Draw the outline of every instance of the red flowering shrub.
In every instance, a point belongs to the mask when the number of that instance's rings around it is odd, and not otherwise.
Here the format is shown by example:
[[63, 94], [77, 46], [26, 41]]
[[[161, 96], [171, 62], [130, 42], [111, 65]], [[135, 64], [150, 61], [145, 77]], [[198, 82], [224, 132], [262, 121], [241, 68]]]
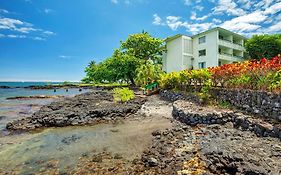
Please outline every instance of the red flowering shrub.
[[258, 90], [268, 90], [281, 91], [281, 78], [280, 80], [281, 75], [279, 76], [281, 68], [281, 57], [276, 56], [270, 60], [264, 58], [259, 61], [247, 61], [240, 63], [227, 64], [220, 66], [207, 69], [212, 73], [212, 80], [213, 86], [219, 86], [233, 88], [244, 88]]

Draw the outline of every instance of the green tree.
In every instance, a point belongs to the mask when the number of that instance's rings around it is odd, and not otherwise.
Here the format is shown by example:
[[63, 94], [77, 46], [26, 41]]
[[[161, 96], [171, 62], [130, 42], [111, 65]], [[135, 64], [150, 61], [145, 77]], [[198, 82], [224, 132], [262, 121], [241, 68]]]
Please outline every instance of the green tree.
[[143, 61], [143, 63], [137, 70], [137, 72], [136, 81], [138, 85], [143, 87], [148, 84], [151, 83], [155, 82], [159, 80], [161, 75], [162, 74], [164, 73], [161, 68], [162, 66], [159, 64], [153, 64], [152, 61]]
[[[164, 42], [162, 39], [154, 38], [146, 32], [143, 32], [138, 34], [130, 35], [127, 40], [121, 43], [120, 49], [115, 50], [112, 57], [108, 58], [101, 63], [97, 64], [93, 61], [85, 68], [86, 76], [83, 80], [83, 82], [103, 83], [106, 82], [126, 82], [135, 85], [136, 79], [140, 80], [146, 78], [146, 80], [141, 82], [149, 82], [156, 78], [155, 74], [161, 71], [161, 57], [165, 49]], [[139, 77], [137, 79], [137, 75], [144, 75]]]
[[271, 35], [266, 34], [262, 35], [255, 35], [251, 38], [245, 43], [246, 50], [248, 51], [250, 58], [255, 59], [267, 58], [269, 59], [281, 53], [281, 34], [275, 34]]
[[142, 33], [130, 35], [128, 39], [126, 41], [122, 42], [121, 43], [121, 50], [126, 53], [130, 55], [132, 55], [139, 59], [143, 60], [147, 60], [149, 59], [153, 61], [155, 63], [161, 63], [161, 57], [163, 53], [166, 50], [164, 44], [164, 40], [157, 38], [152, 37], [149, 33], [145, 32], [142, 32]]
[[105, 61], [106, 67], [110, 70], [113, 77], [113, 80], [118, 81], [124, 81], [129, 82], [134, 85], [135, 85], [136, 69], [139, 67], [140, 63], [139, 59], [131, 55], [129, 55], [125, 53], [123, 53], [119, 50], [115, 50], [115, 51], [112, 57], [109, 59]]

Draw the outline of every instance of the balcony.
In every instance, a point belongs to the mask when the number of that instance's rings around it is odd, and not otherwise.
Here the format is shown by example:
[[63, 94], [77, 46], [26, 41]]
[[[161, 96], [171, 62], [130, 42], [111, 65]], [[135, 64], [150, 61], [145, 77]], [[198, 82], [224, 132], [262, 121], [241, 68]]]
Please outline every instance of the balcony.
[[242, 51], [245, 51], [245, 49], [242, 45], [242, 44], [235, 43], [229, 40], [223, 39], [219, 39], [219, 45], [234, 49]]
[[224, 52], [220, 52], [219, 55], [219, 59], [233, 62], [239, 62], [243, 61], [243, 57], [238, 55], [234, 55], [229, 53]]

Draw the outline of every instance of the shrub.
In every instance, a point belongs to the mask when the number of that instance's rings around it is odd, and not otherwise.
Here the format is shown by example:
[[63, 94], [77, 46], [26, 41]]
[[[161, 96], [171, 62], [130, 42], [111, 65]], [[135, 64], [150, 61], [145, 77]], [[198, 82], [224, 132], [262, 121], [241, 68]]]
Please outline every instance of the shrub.
[[161, 75], [160, 82], [159, 80], [160, 86], [161, 88], [166, 89], [175, 89], [179, 88], [180, 84], [181, 84], [180, 77], [180, 72], [174, 72], [170, 73]]
[[117, 88], [113, 89], [113, 96], [115, 101], [120, 102], [120, 101], [122, 102], [126, 102], [135, 98], [135, 95], [133, 91], [128, 88]]

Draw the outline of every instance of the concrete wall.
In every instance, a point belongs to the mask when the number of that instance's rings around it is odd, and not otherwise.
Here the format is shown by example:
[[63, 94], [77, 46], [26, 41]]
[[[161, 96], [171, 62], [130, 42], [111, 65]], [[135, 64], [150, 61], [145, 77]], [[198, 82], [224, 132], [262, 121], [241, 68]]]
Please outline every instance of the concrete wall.
[[[199, 35], [193, 38], [193, 54], [194, 60], [193, 65], [194, 69], [198, 69], [199, 67], [199, 62], [206, 62], [206, 67], [209, 67], [218, 66], [218, 31], [214, 31], [209, 33]], [[203, 36], [206, 36], [206, 42], [204, 43], [199, 44], [199, 38]], [[206, 56], [200, 56], [199, 58], [199, 50], [203, 50], [206, 49]]]
[[175, 71], [179, 71], [183, 70], [183, 63], [182, 54], [183, 50], [182, 41], [182, 37], [179, 37], [171, 41], [167, 42], [167, 50], [165, 68], [167, 69], [162, 69], [167, 72], [167, 73]]

